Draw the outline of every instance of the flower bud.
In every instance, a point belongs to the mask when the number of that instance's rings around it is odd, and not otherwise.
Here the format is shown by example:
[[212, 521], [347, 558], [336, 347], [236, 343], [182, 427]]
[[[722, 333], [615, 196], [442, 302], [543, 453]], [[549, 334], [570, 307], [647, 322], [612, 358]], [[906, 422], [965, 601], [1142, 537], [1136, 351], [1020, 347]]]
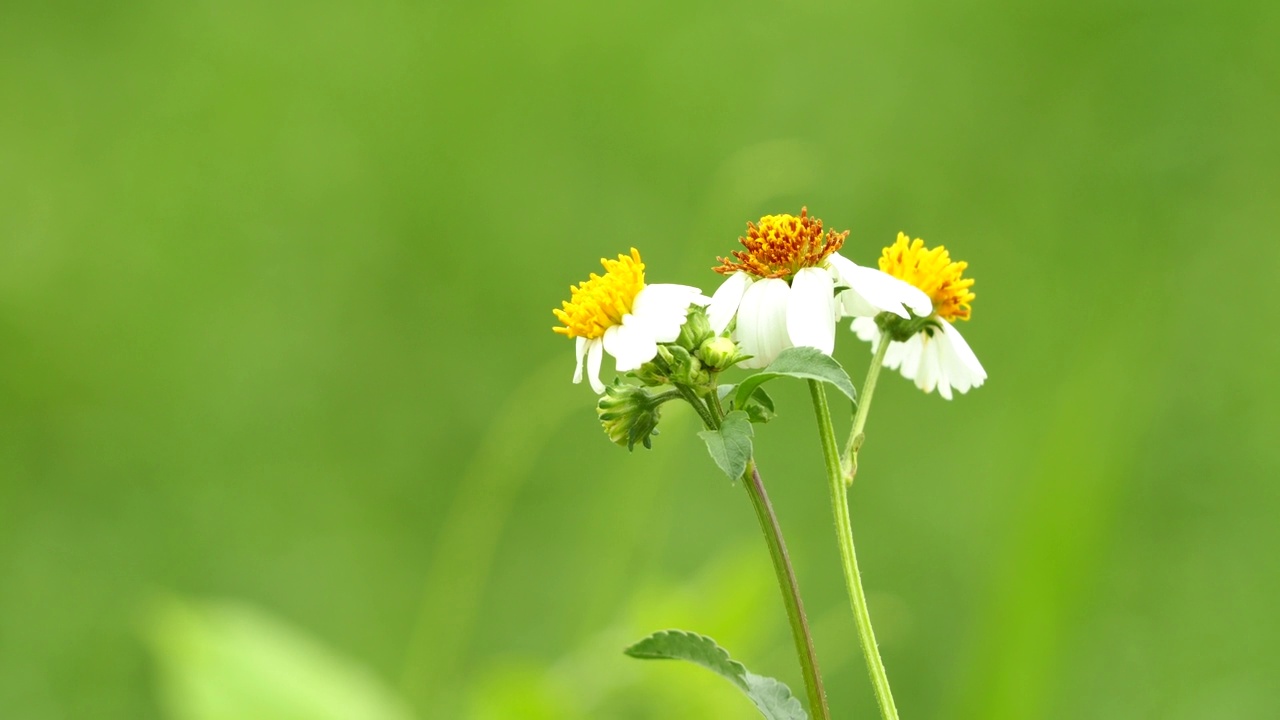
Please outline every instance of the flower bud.
[[615, 381], [607, 387], [597, 404], [598, 416], [607, 435], [611, 441], [631, 451], [638, 442], [648, 449], [652, 447], [652, 436], [657, 435], [660, 405], [644, 388]]
[[690, 308], [675, 344], [691, 352], [696, 350], [708, 339], [715, 335], [704, 308], [700, 306], [695, 305]]
[[728, 337], [713, 337], [703, 342], [696, 355], [708, 369], [717, 372], [725, 370], [748, 357], [741, 353], [737, 344]]
[[701, 361], [682, 346], [673, 344], [658, 346], [658, 356], [670, 369], [670, 382], [693, 387], [701, 387], [709, 383], [710, 378]]

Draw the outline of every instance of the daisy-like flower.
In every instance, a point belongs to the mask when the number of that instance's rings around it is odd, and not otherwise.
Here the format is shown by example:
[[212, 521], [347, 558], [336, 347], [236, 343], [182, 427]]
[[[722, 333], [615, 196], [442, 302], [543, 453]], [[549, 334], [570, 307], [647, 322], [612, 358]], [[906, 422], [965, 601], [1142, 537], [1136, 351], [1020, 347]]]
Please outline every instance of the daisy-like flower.
[[748, 236], [739, 239], [745, 250], [732, 252], [732, 258], [722, 258], [714, 271], [729, 276], [714, 294], [707, 312], [714, 331], [721, 334], [737, 316], [735, 335], [745, 353], [753, 356], [740, 364], [747, 368], [763, 368], [770, 364], [784, 348], [800, 346], [814, 347], [829, 355], [834, 349], [836, 321], [842, 317], [874, 316], [886, 311], [909, 319], [909, 310], [925, 315], [932, 309], [928, 297], [914, 286], [874, 269], [859, 266], [838, 253], [849, 232], [823, 231], [822, 221], [809, 215], [804, 207], [798, 217], [787, 214], [763, 216], [758, 223], [748, 223]]
[[619, 255], [616, 260], [601, 259], [605, 275], [591, 274], [588, 280], [570, 288], [571, 298], [553, 311], [564, 327], [554, 327], [553, 331], [576, 340], [574, 384], [582, 381], [585, 360], [588, 381], [597, 394], [603, 393], [606, 387], [599, 377], [605, 352], [615, 358], [617, 372], [624, 373], [638, 369], [657, 355], [659, 343], [668, 343], [677, 340], [691, 305], [705, 305], [710, 301], [695, 287], [671, 284], [646, 285], [644, 279], [645, 266], [637, 250], [633, 247], [629, 255]]
[[[895, 332], [884, 358], [884, 366], [900, 370], [901, 374], [927, 393], [936, 389], [944, 399], [952, 399], [952, 388], [962, 393], [982, 384], [986, 378], [985, 370], [951, 321], [970, 319], [974, 279], [961, 277], [968, 263], [952, 261], [946, 247], [926, 248], [922, 239], [910, 240], [906, 234], [899, 233], [896, 242], [884, 250], [879, 262], [880, 269], [921, 289], [931, 300], [931, 312], [922, 315], [923, 322], [900, 324], [913, 333], [904, 339]], [[874, 353], [883, 331], [875, 319], [864, 317], [853, 320], [852, 328], [861, 339], [871, 342]]]

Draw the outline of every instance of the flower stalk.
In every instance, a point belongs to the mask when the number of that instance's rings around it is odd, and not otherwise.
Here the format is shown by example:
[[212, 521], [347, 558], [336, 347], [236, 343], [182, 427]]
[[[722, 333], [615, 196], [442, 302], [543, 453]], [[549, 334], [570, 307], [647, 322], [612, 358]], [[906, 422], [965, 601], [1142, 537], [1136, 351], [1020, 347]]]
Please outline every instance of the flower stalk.
[[[818, 664], [817, 656], [795, 573], [790, 558], [780, 524], [773, 508], [754, 458], [747, 463], [742, 480], [754, 510], [767, 546], [787, 614], [804, 680], [811, 714], [815, 720], [830, 720], [831, 716]], [[707, 404], [702, 403], [693, 389], [686, 386], [676, 386], [699, 414], [709, 430], [718, 430], [725, 415], [712, 381]]]
[[881, 337], [868, 370], [862, 391], [859, 396], [857, 409], [841, 461], [841, 474], [846, 485], [851, 486], [856, 475], [858, 453], [865, 439], [864, 429], [881, 368], [891, 341], [890, 334], [884, 333]]
[[[879, 652], [872, 625], [855, 553], [847, 494], [848, 486], [842, 470], [828, 402], [821, 382], [810, 380], [809, 384], [815, 411], [827, 474], [843, 572], [858, 633], [861, 647], [883, 720], [898, 720], [898, 715], [882, 659]], [[865, 419], [864, 409], [867, 399], [864, 395], [860, 402], [859, 415]]]

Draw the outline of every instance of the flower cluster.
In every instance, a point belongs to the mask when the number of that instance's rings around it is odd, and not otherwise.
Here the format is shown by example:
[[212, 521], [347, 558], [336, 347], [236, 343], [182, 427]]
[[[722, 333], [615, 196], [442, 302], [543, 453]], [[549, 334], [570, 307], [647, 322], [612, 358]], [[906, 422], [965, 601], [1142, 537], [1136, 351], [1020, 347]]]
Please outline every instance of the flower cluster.
[[[708, 379], [736, 364], [749, 369], [768, 367], [788, 347], [810, 347], [830, 356], [834, 350], [839, 320], [852, 319], [851, 329], [875, 351], [885, 336], [890, 344], [881, 355], [885, 363], [926, 392], [936, 391], [945, 398], [981, 385], [987, 374], [952, 322], [970, 318], [973, 280], [962, 276], [968, 263], [952, 261], [945, 247], [930, 248], [902, 233], [880, 256], [878, 269], [859, 265], [841, 254], [849, 234], [828, 229], [804, 207], [798, 215], [768, 215], [747, 224], [746, 235], [738, 239], [742, 248], [720, 258], [714, 271], [727, 277], [709, 299], [695, 286], [645, 283], [645, 265], [636, 248], [614, 260], [601, 259], [604, 271], [570, 288], [570, 298], [553, 312], [561, 324], [553, 330], [576, 341], [574, 383], [586, 378], [598, 395], [607, 392], [601, 377], [604, 354], [613, 357], [617, 374], [630, 374], [646, 386], [689, 381], [694, 375]], [[614, 438], [632, 446], [639, 436], [618, 430], [618, 397], [626, 395], [656, 420], [656, 409], [629, 392], [614, 389], [606, 400]]]

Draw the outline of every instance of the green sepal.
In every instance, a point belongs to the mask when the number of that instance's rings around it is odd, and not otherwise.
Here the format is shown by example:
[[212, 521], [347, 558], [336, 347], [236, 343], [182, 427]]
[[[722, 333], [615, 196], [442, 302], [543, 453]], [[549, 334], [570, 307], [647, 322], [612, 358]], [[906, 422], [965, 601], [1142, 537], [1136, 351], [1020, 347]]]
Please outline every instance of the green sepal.
[[637, 659], [679, 659], [699, 665], [725, 678], [746, 695], [767, 720], [809, 720], [801, 703], [785, 684], [773, 678], [757, 675], [749, 671], [739, 662], [732, 659], [726, 650], [709, 637], [678, 630], [668, 630], [655, 633], [626, 649], [624, 654]]

